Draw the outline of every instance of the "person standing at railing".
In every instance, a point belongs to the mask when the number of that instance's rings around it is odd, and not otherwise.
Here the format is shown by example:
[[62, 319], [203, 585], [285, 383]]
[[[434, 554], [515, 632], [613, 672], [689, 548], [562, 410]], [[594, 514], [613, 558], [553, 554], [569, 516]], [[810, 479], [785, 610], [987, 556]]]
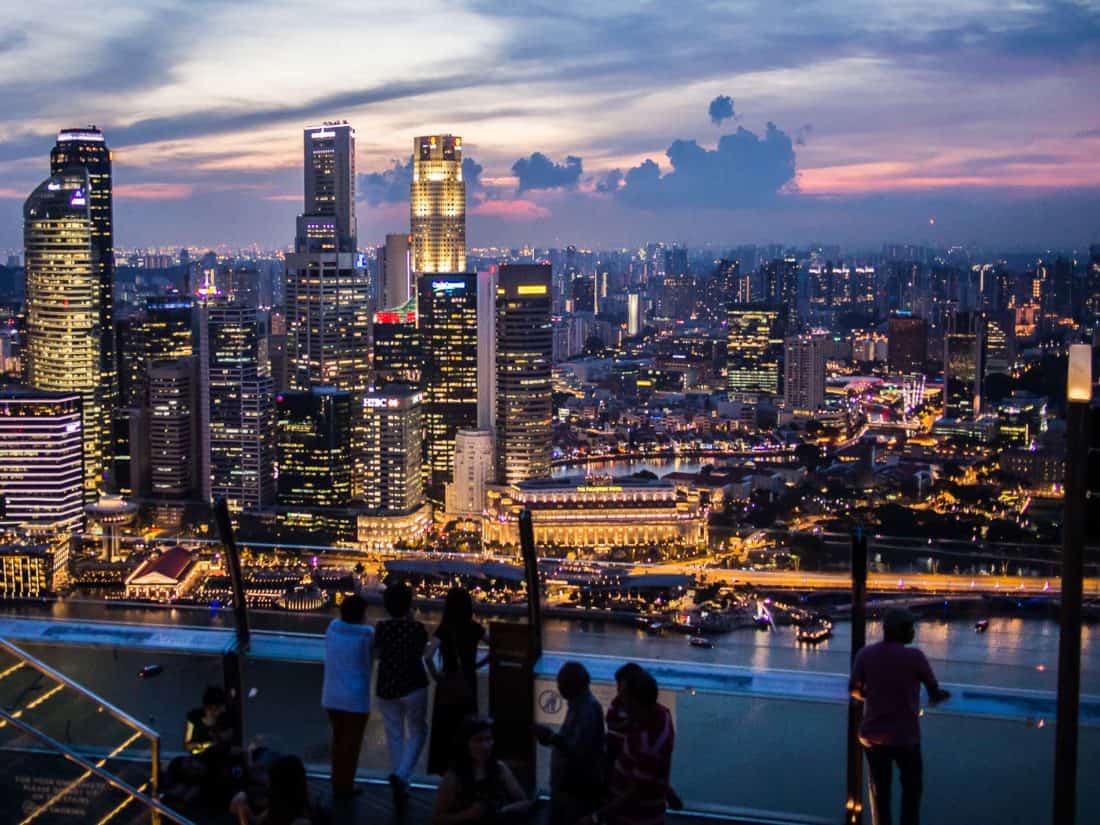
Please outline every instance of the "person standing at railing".
[[388, 585], [383, 597], [383, 603], [391, 618], [378, 622], [375, 628], [375, 651], [378, 664], [376, 691], [378, 708], [381, 713], [391, 762], [390, 782], [396, 801], [401, 802], [408, 797], [408, 782], [427, 740], [428, 731], [426, 722], [428, 678], [423, 658], [429, 642], [427, 631], [422, 623], [412, 618], [413, 590], [402, 581]]
[[891, 609], [884, 618], [884, 641], [866, 647], [856, 655], [849, 687], [851, 695], [865, 704], [859, 736], [868, 761], [869, 794], [874, 825], [892, 825], [891, 790], [893, 766], [898, 765], [901, 789], [901, 825], [918, 825], [923, 773], [920, 730], [920, 686], [925, 685], [932, 706], [950, 698], [949, 692], [941, 689], [923, 652], [909, 645], [915, 637], [915, 617], [907, 610]]
[[558, 691], [567, 704], [567, 713], [561, 728], [556, 732], [544, 725], [536, 725], [534, 732], [539, 743], [551, 749], [550, 785], [551, 789], [550, 825], [574, 825], [580, 818], [599, 808], [605, 789], [605, 738], [603, 708], [590, 690], [590, 674], [580, 662], [570, 661], [563, 664], [557, 675]]
[[370, 710], [370, 689], [374, 630], [364, 623], [367, 604], [361, 596], [351, 594], [340, 605], [340, 618], [333, 620], [326, 631], [322, 702], [331, 724], [331, 782], [335, 797], [349, 797], [356, 793], [355, 780], [360, 752]]

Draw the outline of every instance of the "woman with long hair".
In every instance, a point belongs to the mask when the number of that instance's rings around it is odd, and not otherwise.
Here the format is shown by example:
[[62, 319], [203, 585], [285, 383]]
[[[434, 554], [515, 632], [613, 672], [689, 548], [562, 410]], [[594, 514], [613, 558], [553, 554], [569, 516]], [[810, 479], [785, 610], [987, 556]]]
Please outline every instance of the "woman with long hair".
[[[425, 659], [429, 672], [436, 683], [432, 717], [428, 764], [428, 772], [442, 775], [448, 768], [455, 736], [464, 718], [478, 713], [477, 677], [476, 672], [479, 665], [477, 654], [478, 645], [485, 636], [485, 628], [474, 619], [471, 595], [464, 587], [454, 587], [449, 590], [445, 599], [443, 615], [425, 654]], [[440, 660], [439, 667], [435, 661], [437, 652]]]
[[431, 825], [458, 825], [462, 823], [497, 823], [510, 818], [520, 819], [531, 811], [532, 805], [511, 770], [494, 756], [493, 720], [469, 715], [459, 725], [450, 767], [444, 775], [438, 791]]

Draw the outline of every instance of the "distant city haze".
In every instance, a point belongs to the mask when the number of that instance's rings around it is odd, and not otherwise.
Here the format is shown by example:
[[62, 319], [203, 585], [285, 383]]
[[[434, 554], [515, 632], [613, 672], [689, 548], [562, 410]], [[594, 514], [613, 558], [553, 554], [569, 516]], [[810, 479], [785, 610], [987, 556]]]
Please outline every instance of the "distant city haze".
[[412, 138], [428, 134], [462, 134], [469, 245], [635, 246], [658, 237], [688, 243], [826, 242], [878, 248], [884, 239], [933, 245], [976, 244], [1005, 249], [1082, 248], [1100, 240], [1100, 6], [1089, 2], [871, 4], [843, 2], [708, 4], [689, 2], [639, 8], [632, 3], [371, 2], [320, 15], [312, 3], [106, 2], [53, 14], [36, 5], [5, 8], [0, 44], [0, 248], [21, 248], [22, 203], [48, 172], [48, 153], [59, 129], [94, 123], [104, 130], [114, 153], [116, 247], [209, 246], [285, 248], [302, 203], [301, 136], [305, 124], [343, 118], [357, 129], [357, 237], [364, 248], [408, 228]]

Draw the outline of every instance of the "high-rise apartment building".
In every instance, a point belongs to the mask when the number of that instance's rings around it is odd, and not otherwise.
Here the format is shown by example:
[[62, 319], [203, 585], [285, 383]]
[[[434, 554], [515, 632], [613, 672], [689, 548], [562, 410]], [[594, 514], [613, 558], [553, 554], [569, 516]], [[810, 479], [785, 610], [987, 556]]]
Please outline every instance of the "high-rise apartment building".
[[386, 234], [384, 245], [378, 248], [378, 269], [381, 280], [381, 307], [392, 308], [402, 306], [415, 296], [415, 290], [412, 280], [412, 236], [407, 234]]
[[552, 369], [551, 266], [547, 265], [503, 265], [499, 271], [496, 292], [496, 412], [495, 416], [497, 477], [501, 482], [509, 484], [549, 475], [552, 407], [551, 373]]
[[390, 309], [382, 310], [374, 314], [373, 333], [373, 359], [372, 363], [375, 388], [397, 383], [420, 387], [422, 378], [423, 360], [417, 323], [416, 302], [415, 296], [404, 305]]
[[79, 531], [84, 525], [82, 393], [57, 393], [22, 387], [0, 389], [0, 529], [16, 528], [22, 525], [39, 525]]
[[893, 373], [909, 374], [923, 373], [925, 364], [928, 344], [927, 324], [924, 319], [905, 313], [899, 313], [890, 317], [888, 321], [888, 366]]
[[825, 394], [825, 340], [820, 336], [800, 335], [787, 338], [785, 342], [784, 361], [784, 397], [787, 408], [792, 411], [811, 413], [823, 407]]
[[81, 393], [85, 497], [91, 503], [105, 479], [110, 453], [112, 379], [114, 375], [113, 352], [110, 361], [110, 375], [105, 375], [103, 320], [103, 271], [98, 260], [104, 246], [93, 237], [94, 226], [90, 207], [89, 176], [85, 166], [74, 165], [42, 182], [30, 196], [24, 205], [24, 229], [27, 319], [27, 382], [38, 389]]
[[[93, 272], [98, 288], [98, 321], [99, 391], [104, 409], [105, 421], [109, 424], [112, 413], [118, 402], [118, 391], [114, 319], [114, 283], [115, 265], [113, 241], [113, 190], [111, 153], [101, 130], [92, 125], [86, 127], [64, 129], [59, 132], [51, 154], [51, 175], [63, 175], [67, 170], [82, 169], [88, 174], [85, 190], [93, 251]], [[104, 454], [105, 464], [111, 455]]]
[[200, 314], [201, 428], [202, 446], [200, 456], [204, 463], [202, 479], [203, 498], [209, 502], [224, 497], [232, 510], [262, 510], [274, 503], [274, 476], [272, 440], [274, 420], [272, 380], [269, 361], [266, 317], [254, 307], [217, 301], [204, 305]]
[[367, 435], [367, 454], [368, 482], [364, 496], [364, 504], [376, 514], [410, 514], [424, 505], [424, 492], [422, 466], [422, 410], [423, 394], [418, 389], [406, 385], [392, 384], [363, 396], [363, 404]]
[[474, 429], [478, 424], [478, 349], [477, 276], [473, 274], [435, 274], [420, 276], [418, 280], [418, 321], [421, 345], [425, 354], [424, 367], [424, 410], [427, 469], [430, 477], [429, 496], [435, 501], [441, 501], [446, 484], [452, 478], [455, 434], [460, 429]]
[[984, 324], [982, 313], [970, 311], [949, 311], [945, 316], [944, 355], [944, 418], [960, 421], [973, 421], [982, 410], [982, 397], [981, 390], [984, 373]]
[[449, 135], [415, 137], [413, 151], [413, 176], [410, 195], [410, 222], [412, 238], [412, 270], [416, 273], [457, 273], [466, 270], [465, 184], [463, 178], [461, 137]]
[[196, 496], [199, 489], [200, 462], [195, 460], [201, 441], [199, 435], [199, 369], [196, 355], [171, 359], [150, 361], [147, 366], [147, 406], [143, 421], [148, 429], [148, 448], [146, 452], [151, 496], [160, 499], [184, 499]]
[[777, 332], [779, 317], [778, 310], [752, 305], [732, 305], [728, 313], [727, 350], [727, 388], [732, 393], [744, 393], [777, 395], [779, 391], [779, 365], [782, 348], [782, 339]]

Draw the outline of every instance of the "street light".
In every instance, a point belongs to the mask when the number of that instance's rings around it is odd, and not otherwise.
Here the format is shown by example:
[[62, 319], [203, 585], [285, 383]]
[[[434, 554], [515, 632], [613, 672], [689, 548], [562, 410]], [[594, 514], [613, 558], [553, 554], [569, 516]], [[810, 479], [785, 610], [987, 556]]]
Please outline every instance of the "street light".
[[1087, 343], [1070, 346], [1067, 386], [1067, 424], [1063, 535], [1060, 637], [1059, 645], [1054, 804], [1054, 823], [1076, 822], [1076, 790], [1078, 767], [1078, 741], [1083, 570], [1083, 556], [1086, 527], [1086, 502], [1089, 406], [1092, 394], [1091, 360], [1093, 351]]

